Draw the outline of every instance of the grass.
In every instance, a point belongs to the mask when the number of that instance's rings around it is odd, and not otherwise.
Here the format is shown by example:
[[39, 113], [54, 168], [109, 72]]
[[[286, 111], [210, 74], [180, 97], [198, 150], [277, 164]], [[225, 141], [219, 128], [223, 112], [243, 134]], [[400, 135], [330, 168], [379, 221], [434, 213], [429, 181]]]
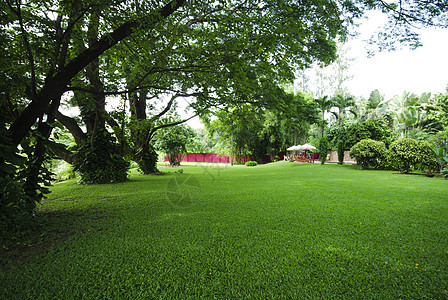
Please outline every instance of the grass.
[[134, 173], [129, 182], [120, 184], [87, 186], [71, 181], [56, 184], [49, 199], [43, 203], [40, 214], [45, 226], [41, 244], [27, 249], [18, 249], [3, 254], [0, 294], [3, 299], [50, 299], [93, 298], [134, 299], [138, 298], [161, 299], [266, 299], [270, 298], [311, 299], [321, 298], [356, 299], [444, 299], [448, 298], [448, 180], [414, 175], [403, 175], [388, 171], [362, 171], [353, 166], [299, 164], [280, 162], [250, 168], [243, 166], [228, 167], [183, 165], [183, 175], [171, 172], [163, 176], [140, 176]]

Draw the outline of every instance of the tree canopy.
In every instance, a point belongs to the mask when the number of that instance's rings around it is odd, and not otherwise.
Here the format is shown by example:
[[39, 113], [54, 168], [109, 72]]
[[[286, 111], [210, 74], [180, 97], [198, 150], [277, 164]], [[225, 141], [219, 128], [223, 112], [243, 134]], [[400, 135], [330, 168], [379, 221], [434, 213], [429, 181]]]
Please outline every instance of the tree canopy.
[[[48, 182], [48, 173], [45, 169], [45, 162], [52, 154], [75, 162], [74, 152], [52, 135], [54, 127], [64, 127], [73, 135], [79, 156], [85, 158], [81, 165], [98, 157], [95, 149], [107, 149], [121, 167], [116, 177], [125, 179], [127, 168], [124, 156], [129, 155], [136, 161], [154, 158], [154, 152], [149, 143], [157, 130], [183, 122], [168, 117], [178, 98], [187, 98], [195, 114], [202, 114], [215, 107], [244, 107], [248, 102], [260, 110], [286, 111], [288, 107], [281, 85], [293, 79], [294, 70], [306, 68], [316, 61], [327, 64], [337, 59], [337, 43], [348, 36], [356, 19], [361, 18], [366, 11], [373, 9], [381, 10], [389, 16], [391, 29], [381, 34], [377, 40], [381, 48], [394, 48], [396, 42], [418, 47], [418, 37], [413, 26], [447, 26], [447, 4], [443, 1], [320, 0], [316, 1], [279, 0], [209, 1], [202, 0], [140, 1], [116, 0], [112, 1], [98, 0], [75, 1], [45, 0], [5, 0], [0, 3], [0, 92], [1, 106], [5, 112], [0, 132], [9, 142], [7, 149], [13, 156], [20, 151], [26, 161], [27, 171], [18, 177], [15, 173], [3, 172], [1, 177], [21, 181], [31, 204], [42, 197], [41, 185]], [[112, 113], [105, 110], [109, 97], [122, 97], [122, 108]], [[275, 115], [268, 115], [262, 132], [271, 136], [273, 126], [265, 125], [277, 123]], [[62, 112], [63, 107], [80, 110], [79, 116], [69, 117]], [[154, 170], [154, 163], [143, 161], [144, 169]], [[269, 140], [268, 147], [276, 149], [277, 141]], [[107, 170], [111, 175], [118, 171], [112, 168]], [[1, 165], [10, 160], [2, 158]], [[106, 182], [111, 178], [101, 178]]]

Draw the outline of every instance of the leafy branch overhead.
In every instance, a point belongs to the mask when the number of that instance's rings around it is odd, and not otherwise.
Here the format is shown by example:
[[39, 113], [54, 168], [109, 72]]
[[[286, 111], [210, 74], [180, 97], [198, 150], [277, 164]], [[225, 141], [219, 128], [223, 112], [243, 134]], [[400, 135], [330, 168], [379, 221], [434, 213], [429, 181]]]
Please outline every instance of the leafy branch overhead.
[[[302, 117], [288, 134], [290, 140], [299, 141], [299, 132], [304, 132], [316, 118], [311, 102], [303, 95], [286, 95], [282, 86], [294, 80], [294, 71], [307, 68], [315, 62], [329, 64], [337, 58], [337, 45], [351, 33], [352, 25], [369, 10], [381, 10], [390, 17], [390, 29], [377, 40], [381, 48], [392, 47], [398, 42], [416, 45], [416, 26], [447, 26], [447, 5], [442, 1], [321, 0], [317, 1], [277, 0], [210, 1], [200, 0], [143, 1], [69, 0], [5, 0], [0, 3], [0, 91], [1, 107], [4, 111], [1, 134], [13, 143], [8, 149], [12, 156], [21, 152], [30, 171], [26, 177], [28, 195], [38, 195], [40, 185], [47, 183], [48, 175], [45, 166], [50, 155], [56, 155], [74, 163], [87, 182], [123, 181], [127, 179], [128, 158], [137, 162], [142, 170], [154, 172], [155, 153], [150, 141], [158, 131], [187, 121], [178, 119], [173, 113], [180, 99], [186, 102], [192, 116], [203, 115], [217, 108], [240, 110], [251, 123], [260, 125], [261, 131], [252, 137], [273, 151], [286, 142], [277, 136], [276, 126], [283, 128]], [[404, 114], [406, 128], [415, 128], [421, 118], [410, 107]], [[75, 146], [58, 142], [55, 133], [62, 132], [72, 134]], [[350, 100], [340, 98], [339, 118], [341, 122]], [[105, 110], [113, 97], [120, 106], [113, 111]], [[252, 115], [264, 110], [263, 124]], [[327, 107], [322, 97], [322, 124]], [[79, 114], [70, 118], [66, 110], [76, 110]], [[16, 176], [8, 173], [5, 177], [8, 182]], [[108, 156], [100, 155], [107, 150]]]

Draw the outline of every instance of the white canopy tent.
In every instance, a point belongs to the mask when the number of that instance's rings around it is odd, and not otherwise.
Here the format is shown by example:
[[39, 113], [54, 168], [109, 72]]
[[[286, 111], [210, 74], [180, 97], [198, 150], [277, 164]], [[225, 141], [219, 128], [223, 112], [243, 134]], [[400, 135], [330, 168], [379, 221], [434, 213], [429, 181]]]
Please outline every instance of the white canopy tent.
[[299, 147], [301, 147], [301, 150], [314, 150], [317, 148], [309, 144], [305, 144]]
[[287, 151], [297, 151], [302, 150], [301, 145], [296, 145], [298, 146], [292, 146], [288, 148], [287, 147]]
[[[312, 158], [311, 154], [303, 153], [300, 155], [293, 155], [293, 154], [285, 156], [285, 160], [293, 161], [308, 162], [314, 162], [314, 158]], [[305, 144], [303, 145], [297, 145], [287, 148], [287, 151], [295, 152], [296, 151], [315, 150], [317, 148], [309, 144]]]

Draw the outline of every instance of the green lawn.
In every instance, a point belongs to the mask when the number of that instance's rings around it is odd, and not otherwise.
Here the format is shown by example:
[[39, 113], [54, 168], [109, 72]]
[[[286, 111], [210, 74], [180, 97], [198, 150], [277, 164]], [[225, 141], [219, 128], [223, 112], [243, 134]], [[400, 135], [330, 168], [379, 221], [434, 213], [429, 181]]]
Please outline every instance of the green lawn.
[[448, 299], [448, 180], [417, 175], [403, 175], [388, 171], [362, 171], [353, 166], [299, 164], [280, 162], [256, 167], [191, 165], [183, 166], [183, 174], [174, 173], [174, 169], [164, 168], [165, 176], [143, 176], [133, 173], [129, 182], [120, 184], [85, 186], [72, 181], [56, 184], [50, 197], [41, 207], [45, 229], [40, 245], [3, 254], [0, 294], [2, 299], [58, 299], [81, 298], [122, 299], [154, 298], [169, 299], [261, 299], [284, 298], [294, 299], [341, 298], [362, 299]]

